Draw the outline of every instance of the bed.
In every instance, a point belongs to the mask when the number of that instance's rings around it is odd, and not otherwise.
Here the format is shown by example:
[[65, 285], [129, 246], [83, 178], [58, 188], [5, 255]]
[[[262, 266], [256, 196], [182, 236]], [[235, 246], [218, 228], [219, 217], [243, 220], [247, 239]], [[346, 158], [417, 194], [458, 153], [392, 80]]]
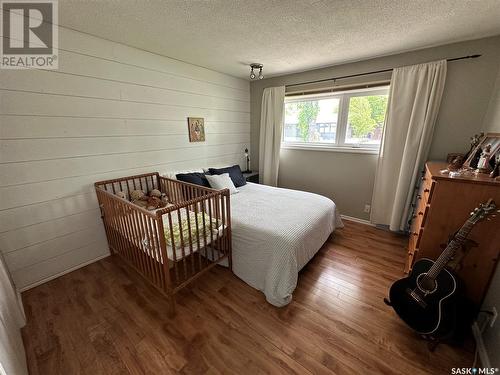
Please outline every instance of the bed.
[[[276, 306], [284, 306], [290, 302], [297, 283], [298, 273], [318, 251], [335, 229], [343, 226], [335, 205], [332, 200], [316, 194], [250, 183], [238, 187], [238, 191], [230, 196], [229, 189], [216, 190], [163, 177], [156, 172], [148, 174], [97, 182], [95, 186], [110, 249], [167, 297], [171, 303], [171, 314], [175, 309], [175, 293], [217, 264], [228, 265], [234, 274], [251, 286], [263, 292], [268, 302]], [[135, 189], [149, 190], [158, 189], [168, 196], [168, 206], [153, 212], [140, 207], [121, 197], [117, 193], [128, 195]]]
[[238, 193], [231, 195], [232, 248], [233, 272], [249, 285], [263, 292], [268, 302], [276, 306], [284, 306], [290, 302], [297, 283], [298, 273], [318, 251], [335, 229], [343, 226], [340, 216], [333, 201], [320, 195], [306, 192], [273, 187], [251, 183], [238, 188]]

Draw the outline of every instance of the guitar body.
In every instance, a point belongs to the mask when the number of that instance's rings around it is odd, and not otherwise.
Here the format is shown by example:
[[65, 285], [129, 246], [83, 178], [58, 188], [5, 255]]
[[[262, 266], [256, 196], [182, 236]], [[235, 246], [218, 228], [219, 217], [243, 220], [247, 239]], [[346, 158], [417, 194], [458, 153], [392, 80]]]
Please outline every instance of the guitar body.
[[[458, 280], [445, 267], [454, 257], [459, 249], [466, 244], [469, 233], [478, 222], [486, 218], [498, 208], [490, 198], [486, 203], [482, 203], [471, 212], [470, 216], [461, 227], [453, 236], [442, 253], [435, 262], [429, 259], [422, 259], [416, 262], [409, 276], [395, 282], [391, 287], [389, 293], [390, 301], [383, 299], [387, 304], [392, 306], [401, 319], [417, 332], [423, 335], [428, 335], [432, 338], [441, 338], [455, 332], [456, 328], [468, 318], [462, 321], [461, 317], [464, 316], [463, 299], [458, 299]], [[459, 317], [457, 306], [462, 303], [461, 312]]]
[[455, 328], [456, 314], [456, 299], [458, 283], [456, 279], [448, 270], [444, 269], [438, 274], [435, 280], [427, 280], [425, 276], [434, 264], [434, 261], [427, 259], [421, 259], [414, 264], [412, 271], [409, 276], [397, 281], [391, 286], [389, 294], [391, 305], [399, 316], [404, 322], [418, 333], [431, 335], [435, 337], [443, 336], [451, 332]]

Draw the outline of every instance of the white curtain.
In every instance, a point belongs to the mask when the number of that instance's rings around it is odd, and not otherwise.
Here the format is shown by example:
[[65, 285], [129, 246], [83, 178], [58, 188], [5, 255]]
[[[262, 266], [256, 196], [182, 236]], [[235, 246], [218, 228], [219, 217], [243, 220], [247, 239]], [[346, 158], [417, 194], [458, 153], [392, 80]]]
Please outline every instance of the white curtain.
[[23, 309], [17, 294], [14, 288], [4, 262], [0, 253], [0, 374], [15, 375], [23, 375], [28, 374], [24, 348], [20, 330], [25, 324], [25, 318]]
[[284, 120], [284, 108], [285, 86], [277, 87], [265, 88], [263, 92], [261, 111], [260, 134], [259, 159], [259, 177], [261, 182], [266, 185], [277, 186], [278, 177], [280, 146]]
[[372, 205], [371, 221], [376, 224], [389, 225], [390, 229], [395, 231], [405, 230], [409, 208], [413, 197], [413, 192], [417, 177], [427, 158], [445, 84], [447, 66], [446, 60], [393, 69], [386, 120], [384, 128], [384, 135], [380, 151], [375, 181]]

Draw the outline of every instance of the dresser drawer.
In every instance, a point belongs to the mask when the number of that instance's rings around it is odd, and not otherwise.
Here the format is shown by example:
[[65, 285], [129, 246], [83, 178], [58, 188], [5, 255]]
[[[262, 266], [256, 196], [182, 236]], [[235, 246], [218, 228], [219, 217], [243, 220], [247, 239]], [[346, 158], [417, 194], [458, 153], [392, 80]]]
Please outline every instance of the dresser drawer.
[[412, 269], [413, 263], [417, 256], [418, 251], [418, 247], [420, 243], [420, 239], [424, 230], [421, 228], [416, 231], [412, 231], [409, 238], [408, 247], [407, 262], [406, 262], [404, 271], [407, 273]]
[[416, 253], [418, 250], [413, 251], [415, 252], [408, 252], [407, 259], [405, 264], [404, 271], [405, 273], [409, 273], [412, 269], [415, 257], [416, 257]]
[[433, 182], [432, 175], [428, 169], [426, 168], [422, 178], [422, 184], [426, 186], [431, 186], [429, 185]]
[[417, 256], [420, 244], [429, 210], [429, 205], [436, 182], [432, 178], [432, 176], [427, 169], [421, 179], [419, 190], [416, 198], [414, 211], [411, 223], [408, 246], [407, 261], [405, 265], [405, 273], [410, 271]]
[[420, 229], [411, 232], [410, 235], [409, 244], [409, 248], [413, 248], [418, 249], [419, 247], [421, 238], [423, 234], [424, 229], [422, 228], [418, 228]]
[[[418, 232], [421, 227], [424, 227], [429, 209], [429, 205], [423, 204], [422, 204], [418, 206], [414, 212], [412, 219], [411, 232], [417, 231]], [[424, 203], [426, 202], [421, 202]]]
[[431, 181], [431, 183], [425, 185], [422, 192], [423, 194], [423, 200], [426, 204], [430, 204], [435, 187], [436, 183], [435, 181]]

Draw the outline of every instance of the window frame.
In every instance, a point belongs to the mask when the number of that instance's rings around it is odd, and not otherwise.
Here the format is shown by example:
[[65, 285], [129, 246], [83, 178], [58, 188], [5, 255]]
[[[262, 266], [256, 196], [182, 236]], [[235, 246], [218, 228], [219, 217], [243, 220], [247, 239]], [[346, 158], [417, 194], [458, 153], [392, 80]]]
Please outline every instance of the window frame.
[[304, 142], [284, 141], [284, 130], [282, 135], [281, 148], [288, 149], [305, 149], [323, 151], [333, 151], [374, 154], [378, 154], [381, 143], [376, 145], [372, 144], [360, 144], [346, 143], [345, 141], [347, 130], [350, 98], [360, 96], [366, 96], [368, 93], [372, 95], [388, 95], [390, 84], [382, 86], [333, 92], [295, 96], [285, 96], [284, 103], [299, 102], [306, 100], [316, 100], [328, 98], [332, 99], [336, 98], [339, 99], [339, 109], [337, 121], [336, 136], [335, 142]]

